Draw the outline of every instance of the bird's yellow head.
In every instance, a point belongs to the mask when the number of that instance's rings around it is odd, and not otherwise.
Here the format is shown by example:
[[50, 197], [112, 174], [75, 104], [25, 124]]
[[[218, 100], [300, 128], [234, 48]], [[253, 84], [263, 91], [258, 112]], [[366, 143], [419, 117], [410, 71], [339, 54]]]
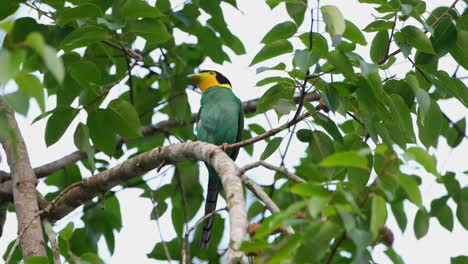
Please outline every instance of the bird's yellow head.
[[210, 70], [205, 70], [207, 71], [202, 71], [196, 74], [192, 74], [188, 76], [191, 80], [193, 85], [195, 85], [199, 87], [202, 92], [205, 92], [205, 90], [211, 87], [216, 86], [221, 86], [226, 87], [230, 89], [232, 89], [231, 83], [230, 82], [225, 76], [220, 73], [216, 71]]

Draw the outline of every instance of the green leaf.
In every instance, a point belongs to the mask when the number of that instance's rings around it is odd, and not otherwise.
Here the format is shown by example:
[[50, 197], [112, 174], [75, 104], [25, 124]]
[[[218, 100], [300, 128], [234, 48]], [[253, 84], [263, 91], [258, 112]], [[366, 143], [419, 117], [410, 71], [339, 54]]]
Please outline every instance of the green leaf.
[[201, 27], [197, 35], [198, 39], [198, 43], [201, 48], [206, 52], [207, 56], [211, 58], [215, 63], [221, 64], [225, 61], [229, 61], [228, 55], [223, 51], [222, 46], [222, 42], [211, 29], [206, 27]]
[[103, 109], [98, 109], [95, 111], [88, 112], [87, 125], [89, 129], [90, 137], [97, 148], [102, 151], [109, 156], [113, 156], [116, 148], [116, 133], [109, 122], [110, 122], [110, 112]]
[[73, 108], [64, 108], [62, 109], [56, 109], [49, 118], [46, 125], [45, 138], [46, 146], [48, 147], [52, 145], [58, 141], [63, 135], [79, 111]]
[[268, 44], [278, 40], [284, 40], [289, 38], [293, 36], [297, 31], [297, 27], [295, 23], [290, 21], [286, 21], [286, 22], [281, 23], [274, 26], [264, 37], [261, 42], [261, 43], [266, 44]]
[[449, 231], [452, 232], [453, 230], [454, 225], [453, 214], [451, 208], [447, 205], [447, 201], [449, 197], [450, 196], [444, 196], [438, 199], [434, 199], [431, 203], [431, 216], [435, 216], [441, 225]]
[[294, 57], [294, 61], [297, 66], [301, 71], [301, 72], [305, 74], [310, 67], [318, 62], [320, 54], [316, 52], [310, 52], [307, 50], [297, 50], [295, 53]]
[[161, 21], [156, 19], [144, 18], [145, 19], [138, 20], [128, 25], [128, 32], [132, 32], [141, 37], [146, 39], [147, 43], [154, 44], [158, 44], [163, 43], [170, 39], [171, 37], [165, 25]]
[[16, 92], [8, 94], [2, 96], [2, 100], [3, 100], [16, 112], [25, 116], [27, 115], [29, 108], [29, 99], [30, 99], [27, 94], [26, 94], [21, 90], [16, 91]]
[[344, 75], [346, 79], [352, 80], [355, 76], [354, 71], [352, 65], [346, 56], [341, 52], [337, 50], [334, 50], [329, 53], [327, 57], [328, 61], [334, 66], [335, 66], [338, 71]]
[[256, 112], [259, 113], [263, 113], [271, 109], [272, 109], [276, 102], [281, 98], [288, 99], [288, 100], [292, 99], [292, 98], [294, 94], [294, 89], [292, 88], [288, 88], [284, 87], [281, 85], [275, 85], [267, 90], [258, 102]]
[[402, 202], [397, 202], [399, 203], [395, 203], [391, 204], [391, 208], [394, 216], [401, 231], [404, 232], [406, 228], [407, 224], [407, 219], [406, 212], [404, 208], [404, 203]]
[[292, 52], [293, 48], [292, 44], [287, 40], [282, 39], [284, 40], [280, 40], [266, 44], [256, 55], [250, 64], [250, 66], [283, 54]]
[[74, 223], [73, 222], [69, 222], [59, 233], [60, 238], [62, 238], [64, 240], [69, 240], [73, 234], [74, 227]]
[[25, 257], [24, 264], [48, 264], [49, 262], [48, 257], [46, 256], [34, 256], [26, 258]]
[[16, 12], [16, 11], [19, 7], [19, 3], [16, 1], [0, 1], [0, 21], [11, 15]]
[[433, 34], [430, 39], [432, 43], [434, 49], [440, 58], [441, 57], [448, 53], [451, 48], [453, 47], [456, 42], [457, 37], [457, 33], [456, 28], [452, 21], [452, 19], [448, 17], [443, 17], [436, 26]]
[[65, 71], [62, 59], [58, 57], [57, 56], [57, 51], [53, 48], [49, 46], [46, 46], [44, 50], [43, 61], [44, 59], [45, 64], [49, 70], [53, 75], [59, 84], [63, 83], [63, 81], [65, 77]]
[[387, 212], [385, 199], [378, 195], [376, 195], [372, 197], [371, 206], [371, 214], [370, 231], [372, 232], [374, 239], [379, 234], [379, 230], [384, 226], [387, 218]]
[[385, 251], [385, 253], [389, 258], [392, 262], [394, 264], [403, 264], [405, 263], [401, 257], [401, 256], [398, 255], [393, 248], [394, 247], [388, 247]]
[[468, 230], [468, 188], [466, 187], [465, 187], [461, 190], [458, 201], [456, 201], [457, 205], [456, 214], [458, 219], [460, 223], [465, 229], [466, 230]]
[[62, 26], [62, 27], [68, 23], [77, 21], [78, 19], [89, 18], [99, 18], [103, 16], [101, 9], [97, 6], [93, 4], [86, 3], [73, 8], [65, 8], [59, 11], [57, 15], [56, 21], [57, 25]]
[[89, 25], [87, 25], [77, 29], [70, 33], [62, 40], [60, 44], [60, 48], [64, 49], [66, 51], [72, 50], [81, 47], [88, 46], [95, 43], [102, 41], [110, 37], [105, 29], [101, 27]]
[[438, 178], [440, 178], [440, 176], [438, 172], [437, 172], [435, 160], [424, 150], [420, 148], [416, 147], [412, 147], [405, 152], [403, 156], [407, 161], [412, 160], [414, 160], [420, 164], [430, 173], [434, 175]]
[[135, 19], [145, 17], [150, 18], [154, 18], [159, 17], [163, 15], [157, 8], [150, 5], [146, 1], [142, 0], [127, 0], [122, 7], [122, 14], [124, 18], [129, 19]]
[[364, 46], [367, 45], [367, 42], [361, 30], [355, 25], [351, 22], [347, 20], [345, 22], [346, 28], [343, 34], [343, 37], [355, 43], [357, 43]]
[[467, 42], [468, 44], [468, 29], [467, 31], [463, 30], [457, 30], [457, 38], [455, 44], [450, 51], [450, 53], [457, 63], [458, 62], [466, 71], [468, 68], [468, 53], [467, 55], [465, 46]]
[[384, 20], [376, 20], [367, 25], [366, 28], [363, 29], [363, 31], [368, 32], [377, 32], [385, 30], [388, 30], [393, 28], [393, 22]]
[[321, 167], [322, 166], [329, 167], [348, 167], [363, 168], [367, 168], [367, 158], [355, 151], [347, 151], [343, 152], [337, 152], [329, 156], [328, 156], [320, 162]]
[[447, 72], [443, 71], [438, 71], [434, 80], [434, 85], [444, 93], [446, 93], [450, 96], [452, 96], [459, 100], [465, 107], [468, 107], [468, 89], [464, 82], [457, 78], [453, 78], [449, 76]]
[[382, 30], [377, 33], [372, 42], [370, 51], [370, 55], [371, 59], [374, 63], [378, 63], [382, 60], [384, 59], [387, 54], [387, 48], [389, 44], [389, 35], [387, 30]]
[[3, 63], [0, 63], [0, 84], [5, 84], [11, 79], [15, 77], [19, 71], [21, 63], [25, 60], [26, 54], [25, 49], [17, 49], [12, 52], [5, 49], [0, 49], [0, 61]]
[[81, 255], [80, 254], [79, 261], [77, 261], [77, 264], [104, 264], [104, 263], [99, 257], [99, 256], [94, 253], [88, 252]]
[[414, 232], [417, 239], [419, 239], [423, 237], [427, 234], [429, 227], [429, 220], [430, 216], [429, 215], [424, 209], [419, 209], [415, 217], [414, 224]]
[[99, 85], [101, 81], [101, 72], [98, 68], [96, 64], [91, 61], [79, 61], [68, 66], [68, 70], [73, 79], [79, 84], [84, 87], [90, 89], [94, 86], [94, 87]]
[[[311, 107], [307, 107], [311, 104], [305, 103], [304, 102], [304, 106], [308, 109], [309, 112], [313, 117], [313, 122], [316, 123], [321, 126], [332, 136], [334, 140], [338, 142], [343, 143], [343, 137], [337, 127], [335, 122], [332, 120], [327, 116], [321, 113], [315, 111], [315, 108]], [[309, 109], [313, 109], [314, 112], [311, 112]]]
[[95, 169], [94, 158], [94, 149], [91, 145], [89, 141], [90, 139], [89, 130], [87, 126], [81, 123], [77, 126], [77, 127], [75, 131], [74, 138], [74, 143], [77, 148], [87, 154], [87, 157], [92, 169], [93, 173]]
[[417, 121], [419, 134], [419, 138], [426, 148], [429, 148], [430, 146], [437, 147], [438, 138], [441, 134], [442, 124], [443, 118], [442, 113], [437, 103], [431, 100], [430, 109], [426, 115], [431, 118], [423, 118], [422, 111], [418, 111], [418, 117]]
[[286, 3], [286, 8], [287, 12], [289, 15], [295, 22], [297, 26], [300, 26], [303, 22], [305, 14], [305, 12], [307, 9], [307, 2], [305, 1], [301, 1], [298, 3]]
[[116, 130], [117, 133], [124, 137], [136, 137], [141, 136], [141, 124], [137, 113], [134, 107], [128, 102], [121, 99], [115, 99], [109, 103], [108, 107], [109, 115], [112, 127]]
[[268, 158], [270, 156], [277, 150], [281, 143], [283, 139], [282, 137], [278, 137], [273, 139], [272, 139], [267, 145], [265, 149], [260, 158], [260, 160], [264, 160]]
[[322, 197], [326, 198], [328, 197], [330, 193], [322, 186], [316, 184], [308, 183], [300, 183], [292, 186], [289, 190], [292, 193], [297, 194], [303, 196], [318, 197]]
[[401, 31], [402, 35], [403, 35], [405, 40], [413, 47], [422, 52], [426, 53], [435, 54], [435, 52], [429, 39], [421, 30], [416, 27], [412, 26], [405, 26]]
[[406, 193], [410, 201], [416, 205], [420, 208], [422, 207], [422, 200], [421, 195], [418, 184], [414, 177], [409, 176], [405, 174], [400, 174], [399, 178], [400, 184], [400, 185]]
[[34, 49], [42, 58], [45, 64], [49, 70], [60, 84], [62, 83], [65, 77], [65, 72], [63, 64], [62, 59], [57, 57], [57, 51], [52, 47], [46, 44], [43, 37], [40, 33], [36, 32], [32, 32], [27, 36], [26, 43]]
[[29, 74], [23, 74], [25, 73], [18, 75], [15, 80], [21, 90], [30, 96], [36, 99], [42, 111], [46, 111], [45, 110], [44, 89], [40, 81], [36, 76]]
[[468, 256], [459, 256], [455, 257], [451, 257], [451, 262], [449, 263], [454, 264], [467, 264], [468, 262]]
[[321, 131], [316, 130], [314, 131], [309, 131], [309, 138], [308, 138], [310, 146], [309, 146], [312, 151], [311, 155], [313, 163], [318, 163], [328, 156], [332, 154], [334, 152], [334, 148], [332, 140], [325, 133]]
[[346, 24], [343, 16], [339, 9], [337, 7], [330, 5], [325, 5], [320, 8], [322, 15], [326, 25], [326, 30], [331, 36], [333, 40], [336, 36], [341, 36], [345, 31], [346, 27]]
[[[325, 58], [328, 53], [328, 45], [327, 41], [325, 37], [318, 33], [312, 32], [312, 46], [311, 51], [319, 53], [321, 58]], [[310, 41], [311, 43], [310, 36], [310, 32], [308, 33], [304, 33], [299, 36], [299, 38], [304, 45], [305, 45], [307, 50], [310, 50]]]

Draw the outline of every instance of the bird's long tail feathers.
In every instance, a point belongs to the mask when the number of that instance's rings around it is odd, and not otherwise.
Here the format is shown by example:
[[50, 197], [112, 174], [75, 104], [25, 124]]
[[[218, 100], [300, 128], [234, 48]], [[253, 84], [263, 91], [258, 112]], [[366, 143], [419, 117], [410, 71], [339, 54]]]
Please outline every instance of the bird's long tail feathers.
[[[222, 187], [221, 182], [216, 173], [210, 166], [209, 169], [209, 179], [207, 195], [205, 205], [205, 215], [209, 214], [216, 210], [216, 206], [219, 193]], [[203, 225], [203, 229], [201, 239], [200, 247], [204, 249], [208, 247], [211, 238], [212, 228], [214, 220], [214, 214], [213, 214], [204, 220]]]

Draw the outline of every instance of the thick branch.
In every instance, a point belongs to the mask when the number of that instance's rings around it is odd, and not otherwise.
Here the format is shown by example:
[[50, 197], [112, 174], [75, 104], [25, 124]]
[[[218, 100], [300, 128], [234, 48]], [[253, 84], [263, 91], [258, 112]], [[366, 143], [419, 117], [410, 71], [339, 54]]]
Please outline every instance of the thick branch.
[[4, 113], [7, 119], [8, 124], [11, 131], [10, 137], [2, 141], [12, 175], [12, 185], [13, 199], [15, 206], [18, 225], [18, 233], [23, 234], [20, 238], [23, 257], [25, 258], [33, 256], [46, 256], [45, 243], [43, 238], [40, 218], [35, 218], [39, 211], [36, 190], [36, 177], [30, 163], [28, 152], [24, 140], [20, 131], [13, 112], [10, 108], [5, 105], [0, 100], [0, 111]]
[[228, 259], [231, 263], [234, 258], [243, 256], [238, 250], [246, 234], [247, 220], [241, 180], [238, 175], [238, 169], [234, 162], [218, 147], [214, 145], [202, 142], [186, 142], [188, 143], [175, 144], [157, 148], [134, 157], [110, 169], [88, 178], [62, 192], [55, 201], [52, 201], [51, 208], [48, 209], [45, 217], [52, 222], [62, 218], [84, 203], [90, 200], [99, 194], [134, 177], [141, 175], [164, 164], [164, 165], [171, 164], [186, 160], [199, 160], [204, 161], [211, 165], [218, 173], [223, 185], [226, 195], [230, 221], [231, 249]]

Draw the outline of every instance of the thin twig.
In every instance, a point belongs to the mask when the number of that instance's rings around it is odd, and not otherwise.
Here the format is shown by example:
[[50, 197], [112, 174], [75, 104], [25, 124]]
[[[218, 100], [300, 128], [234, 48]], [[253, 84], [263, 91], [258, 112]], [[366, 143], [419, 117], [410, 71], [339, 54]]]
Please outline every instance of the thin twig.
[[331, 250], [326, 262], [326, 264], [331, 264], [334, 257], [338, 249], [341, 244], [346, 238], [346, 234], [347, 233], [343, 232], [340, 238], [331, 246]]
[[201, 224], [205, 220], [215, 214], [221, 211], [227, 210], [227, 207], [224, 207], [211, 212], [205, 215], [201, 218], [192, 226], [187, 229], [184, 235], [184, 241], [182, 249], [182, 263], [184, 264], [188, 264], [192, 262], [190, 262], [189, 247], [189, 236], [192, 231], [196, 229], [197, 226]]
[[245, 166], [239, 169], [240, 174], [245, 174], [246, 171], [250, 170], [259, 166], [262, 166], [268, 169], [273, 170], [285, 176], [289, 179], [297, 183], [301, 183], [306, 182], [306, 181], [297, 175], [288, 171], [284, 168], [275, 166], [266, 162], [262, 160], [260, 160], [253, 163], [245, 165]]

